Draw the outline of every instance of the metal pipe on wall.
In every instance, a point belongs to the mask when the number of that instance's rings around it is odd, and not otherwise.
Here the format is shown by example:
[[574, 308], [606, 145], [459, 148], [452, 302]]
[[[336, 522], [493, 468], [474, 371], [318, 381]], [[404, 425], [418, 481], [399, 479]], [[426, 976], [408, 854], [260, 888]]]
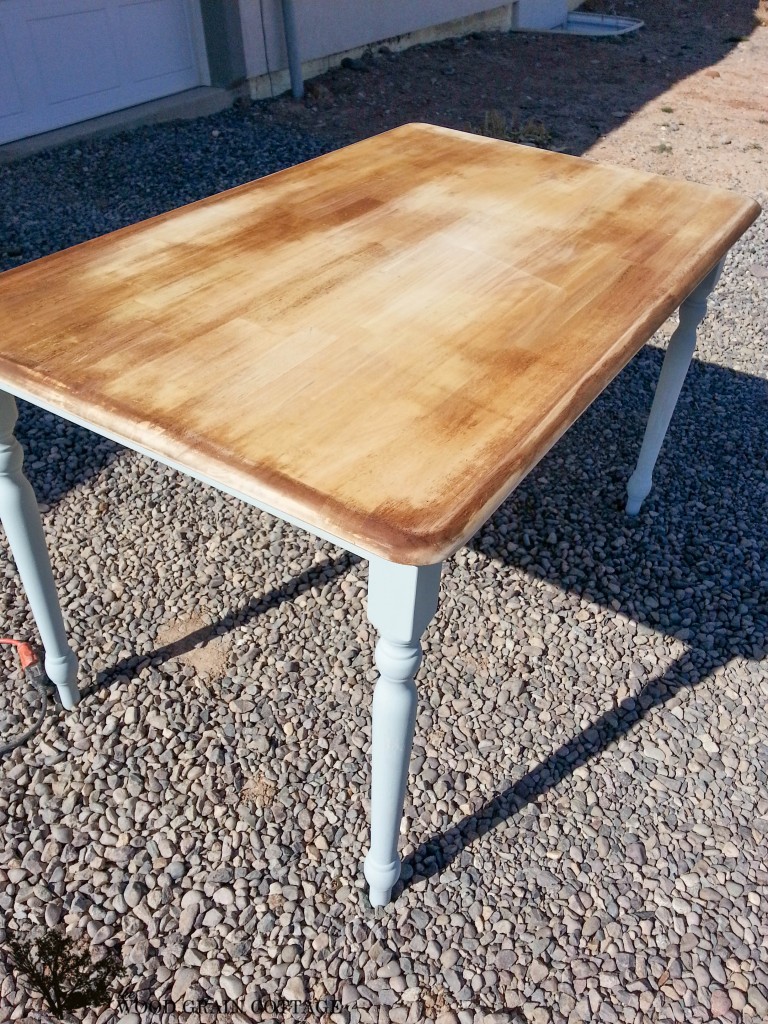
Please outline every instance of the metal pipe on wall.
[[304, 87], [301, 61], [299, 51], [293, 0], [282, 0], [283, 23], [289, 66], [292, 94], [294, 98], [299, 99], [304, 96]]

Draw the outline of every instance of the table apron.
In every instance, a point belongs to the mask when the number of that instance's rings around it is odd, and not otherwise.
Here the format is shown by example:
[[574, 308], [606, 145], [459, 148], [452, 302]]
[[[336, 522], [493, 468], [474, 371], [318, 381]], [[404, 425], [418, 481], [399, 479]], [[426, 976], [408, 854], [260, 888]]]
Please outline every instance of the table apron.
[[310, 534], [367, 560], [377, 556], [373, 553], [281, 511], [268, 503], [258, 502], [236, 489], [223, 484], [181, 463], [163, 456], [117, 433], [101, 427], [97, 427], [86, 419], [62, 410], [55, 405], [34, 395], [15, 384], [0, 381], [0, 390], [106, 438], [134, 451], [152, 460], [197, 480], [221, 492], [238, 499], [251, 506]]

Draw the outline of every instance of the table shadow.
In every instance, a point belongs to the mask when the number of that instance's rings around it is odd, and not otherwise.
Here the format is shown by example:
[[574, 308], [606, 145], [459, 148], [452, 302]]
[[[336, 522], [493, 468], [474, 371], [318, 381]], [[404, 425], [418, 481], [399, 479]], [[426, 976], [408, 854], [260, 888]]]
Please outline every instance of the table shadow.
[[115, 683], [122, 685], [134, 678], [148, 665], [159, 666], [196, 648], [204, 647], [207, 643], [296, 597], [312, 587], [342, 576], [355, 564], [361, 560], [357, 555], [341, 550], [332, 557], [327, 557], [280, 585], [252, 598], [238, 609], [227, 616], [190, 632], [172, 642], [149, 651], [135, 654], [123, 659], [98, 673], [93, 683], [81, 689], [81, 695], [85, 698]]
[[[589, 0], [581, 10], [641, 18], [645, 28], [624, 36], [596, 38], [562, 35], [523, 35], [522, 42], [529, 59], [521, 62], [519, 88], [516, 99], [521, 121], [531, 116], [552, 130], [554, 142], [566, 152], [580, 156], [601, 138], [613, 131], [645, 106], [670, 90], [673, 85], [719, 63], [742, 41], [758, 29], [754, 0], [733, 0], [727, 3], [701, 5], [680, 3], [618, 4], [613, 0]], [[682, 113], [671, 111], [673, 123]]]
[[625, 736], [654, 709], [662, 706], [683, 688], [692, 688], [736, 656], [756, 661], [768, 655], [768, 569], [760, 561], [768, 547], [768, 381], [694, 360], [654, 475], [654, 489], [635, 519], [624, 514], [625, 486], [641, 443], [652, 386], [660, 369], [662, 352], [648, 347], [621, 374], [494, 515], [470, 545], [480, 556], [525, 572], [684, 642], [687, 652], [661, 674], [577, 732], [521, 778], [456, 823], [422, 841], [404, 861], [402, 887], [440, 872], [478, 838], [515, 814]]

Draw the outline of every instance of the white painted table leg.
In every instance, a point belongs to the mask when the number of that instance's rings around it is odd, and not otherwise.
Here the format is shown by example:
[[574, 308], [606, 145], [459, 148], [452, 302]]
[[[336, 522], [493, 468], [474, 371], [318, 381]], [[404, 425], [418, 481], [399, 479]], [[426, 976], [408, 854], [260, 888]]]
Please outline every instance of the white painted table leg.
[[681, 305], [679, 315], [679, 325], [670, 339], [655, 393], [636, 469], [628, 481], [627, 488], [628, 499], [626, 507], [627, 514], [635, 515], [639, 512], [642, 502], [651, 490], [653, 471], [695, 349], [696, 331], [707, 310], [707, 299], [716, 284], [722, 269], [722, 261], [708, 274]]
[[57, 686], [62, 704], [67, 710], [76, 704], [80, 696], [76, 681], [77, 661], [68, 644], [47, 550], [38, 506], [31, 486], [22, 471], [23, 452], [13, 433], [17, 417], [16, 402], [12, 396], [0, 391], [0, 517], [45, 649], [45, 669], [49, 679]]
[[376, 664], [380, 674], [373, 696], [372, 747], [371, 832], [370, 850], [365, 860], [364, 872], [370, 888], [370, 901], [373, 906], [382, 906], [390, 901], [392, 888], [400, 876], [398, 841], [408, 774], [417, 704], [417, 691], [413, 681], [422, 657], [420, 637], [437, 609], [441, 564], [424, 567], [406, 566], [372, 558], [369, 567], [368, 617], [381, 635], [376, 648]]

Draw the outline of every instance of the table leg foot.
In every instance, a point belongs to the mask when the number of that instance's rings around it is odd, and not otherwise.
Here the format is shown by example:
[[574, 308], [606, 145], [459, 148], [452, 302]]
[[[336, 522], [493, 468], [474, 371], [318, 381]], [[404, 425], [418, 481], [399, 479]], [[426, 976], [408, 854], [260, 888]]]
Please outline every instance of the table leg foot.
[[41, 519], [34, 493], [22, 470], [23, 452], [13, 433], [17, 417], [16, 403], [13, 396], [0, 392], [0, 516], [45, 649], [45, 667], [47, 675], [56, 686], [63, 706], [69, 710], [76, 704], [80, 696], [76, 681], [77, 659], [68, 644], [45, 541]]
[[651, 490], [653, 472], [662, 444], [670, 423], [695, 348], [697, 328], [706, 313], [708, 296], [716, 284], [722, 269], [722, 261], [708, 274], [681, 305], [679, 325], [670, 339], [651, 409], [636, 469], [628, 481], [626, 513], [631, 516], [638, 514], [642, 503]]
[[372, 715], [371, 844], [363, 867], [370, 889], [370, 900], [373, 906], [382, 906], [390, 902], [392, 890], [400, 875], [398, 840], [406, 787], [417, 705], [417, 692], [414, 679], [422, 657], [420, 637], [437, 609], [441, 565], [418, 567], [400, 565], [372, 558], [369, 569], [368, 616], [381, 635], [376, 650], [376, 664], [380, 674], [374, 693]]
[[[369, 879], [369, 896], [370, 902], [373, 907], [385, 906], [390, 902], [392, 894], [392, 887], [379, 889], [374, 888]], [[398, 861], [395, 881], [399, 875], [400, 865]], [[366, 878], [369, 878], [368, 872], [368, 866], [366, 860]]]

